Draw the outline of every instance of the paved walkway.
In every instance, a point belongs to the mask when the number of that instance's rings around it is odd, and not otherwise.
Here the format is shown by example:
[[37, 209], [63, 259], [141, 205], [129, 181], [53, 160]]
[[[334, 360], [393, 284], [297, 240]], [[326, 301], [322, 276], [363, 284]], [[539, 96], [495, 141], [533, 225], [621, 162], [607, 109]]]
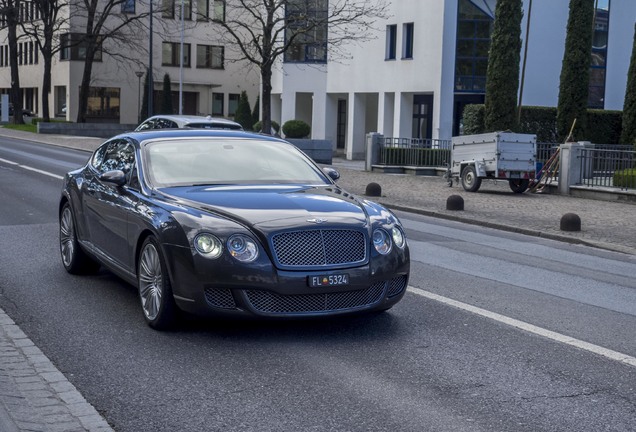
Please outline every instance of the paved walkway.
[[[392, 208], [570, 242], [588, 244], [636, 256], [636, 204], [624, 202], [610, 202], [550, 194], [512, 194], [506, 182], [483, 182], [478, 193], [468, 193], [458, 186], [449, 187], [442, 178], [364, 172], [362, 162], [334, 159], [333, 166], [341, 172], [340, 185], [351, 192], [364, 196], [368, 183], [377, 183], [382, 189], [381, 196], [371, 198]], [[111, 430], [107, 423], [4, 312], [0, 308], [0, 432], [29, 431], [104, 431]], [[12, 137], [91, 151], [104, 141], [98, 138], [40, 135], [0, 128], [0, 146], [3, 137]], [[567, 213], [575, 213], [580, 217], [582, 228], [579, 232], [560, 231], [560, 220]], [[464, 211], [446, 210], [447, 198], [452, 195], [460, 195], [464, 201]]]

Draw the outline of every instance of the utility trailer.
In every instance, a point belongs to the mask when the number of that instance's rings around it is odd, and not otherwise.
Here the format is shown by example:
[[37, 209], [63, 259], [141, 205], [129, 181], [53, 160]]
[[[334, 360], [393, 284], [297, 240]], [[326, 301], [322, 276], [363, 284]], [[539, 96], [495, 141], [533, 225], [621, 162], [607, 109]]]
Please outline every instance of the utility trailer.
[[535, 178], [536, 166], [536, 135], [505, 132], [494, 132], [485, 134], [458, 136], [452, 138], [451, 162], [448, 167], [447, 178], [451, 187], [453, 179], [461, 183], [465, 191], [474, 192], [480, 188], [482, 179], [507, 180], [512, 191], [516, 193], [522, 193], [528, 188], [530, 181]]

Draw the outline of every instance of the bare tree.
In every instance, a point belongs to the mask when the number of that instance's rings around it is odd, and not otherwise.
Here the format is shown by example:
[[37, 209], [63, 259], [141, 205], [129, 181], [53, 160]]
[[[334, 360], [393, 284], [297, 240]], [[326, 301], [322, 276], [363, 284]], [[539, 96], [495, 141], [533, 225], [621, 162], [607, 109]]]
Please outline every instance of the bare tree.
[[18, 36], [17, 29], [19, 25], [19, 20], [20, 0], [0, 0], [0, 12], [6, 24], [7, 30], [11, 81], [10, 100], [13, 105], [13, 124], [23, 124], [22, 101], [20, 90], [19, 74], [18, 67]]
[[81, 33], [71, 33], [66, 43], [70, 46], [81, 46], [84, 63], [84, 67], [79, 96], [77, 122], [82, 123], [86, 121], [89, 93], [94, 62], [102, 55], [108, 55], [115, 59], [142, 64], [138, 56], [128, 54], [146, 50], [138, 43], [145, 40], [146, 27], [144, 21], [148, 19], [148, 12], [131, 14], [124, 12], [126, 7], [130, 4], [129, 0], [78, 0], [72, 3], [73, 17], [83, 21], [83, 29]]
[[226, 39], [238, 47], [240, 60], [246, 60], [258, 67], [260, 71], [262, 88], [261, 92], [263, 127], [264, 131], [271, 131], [271, 107], [272, 73], [276, 61], [301, 44], [312, 49], [327, 60], [327, 52], [330, 58], [346, 55], [346, 46], [351, 43], [361, 42], [373, 38], [371, 33], [375, 20], [388, 17], [388, 5], [385, 0], [226, 0], [225, 17], [215, 17], [214, 21], [226, 30]]
[[60, 42], [59, 32], [68, 26], [68, 19], [62, 17], [61, 11], [68, 6], [67, 0], [32, 0], [39, 19], [34, 19], [37, 17], [29, 17], [21, 23], [24, 34], [30, 37], [37, 45], [42, 55], [44, 66], [44, 71], [42, 79], [42, 116], [45, 122], [50, 120], [49, 98], [51, 90], [51, 73], [53, 56], [57, 54], [63, 48]]

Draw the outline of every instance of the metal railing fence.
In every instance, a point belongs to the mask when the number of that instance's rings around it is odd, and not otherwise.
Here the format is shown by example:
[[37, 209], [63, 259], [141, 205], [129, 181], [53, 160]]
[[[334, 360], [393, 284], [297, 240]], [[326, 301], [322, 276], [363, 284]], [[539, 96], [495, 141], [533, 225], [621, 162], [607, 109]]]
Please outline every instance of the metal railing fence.
[[581, 149], [580, 159], [581, 177], [581, 185], [592, 187], [596, 186], [621, 188], [621, 190], [636, 189], [636, 151], [634, 151], [632, 146], [606, 145], [596, 145], [592, 147]]
[[424, 139], [408, 138], [398, 138], [386, 137], [381, 140], [379, 156], [379, 164], [390, 166], [408, 166], [431, 167], [444, 167], [450, 162], [450, 156], [451, 140]]

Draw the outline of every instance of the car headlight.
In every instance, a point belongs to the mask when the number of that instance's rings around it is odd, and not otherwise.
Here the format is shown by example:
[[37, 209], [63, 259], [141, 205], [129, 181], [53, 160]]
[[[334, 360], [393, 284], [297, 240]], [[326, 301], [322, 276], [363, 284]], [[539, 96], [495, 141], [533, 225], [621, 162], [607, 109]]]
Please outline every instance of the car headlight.
[[394, 226], [391, 231], [393, 241], [398, 248], [403, 248], [405, 244], [405, 237], [403, 232], [399, 227], [395, 226]]
[[214, 259], [218, 258], [222, 254], [223, 248], [221, 241], [215, 236], [211, 234], [207, 233], [201, 233], [195, 237], [194, 242], [195, 249], [201, 254], [206, 257]]
[[230, 237], [227, 242], [227, 247], [230, 254], [239, 261], [244, 262], [253, 262], [258, 256], [258, 248], [255, 242], [250, 237], [240, 234], [235, 234]]
[[380, 229], [376, 229], [373, 233], [373, 237], [372, 238], [374, 247], [380, 254], [385, 255], [389, 253], [391, 249], [391, 240], [385, 231]]

